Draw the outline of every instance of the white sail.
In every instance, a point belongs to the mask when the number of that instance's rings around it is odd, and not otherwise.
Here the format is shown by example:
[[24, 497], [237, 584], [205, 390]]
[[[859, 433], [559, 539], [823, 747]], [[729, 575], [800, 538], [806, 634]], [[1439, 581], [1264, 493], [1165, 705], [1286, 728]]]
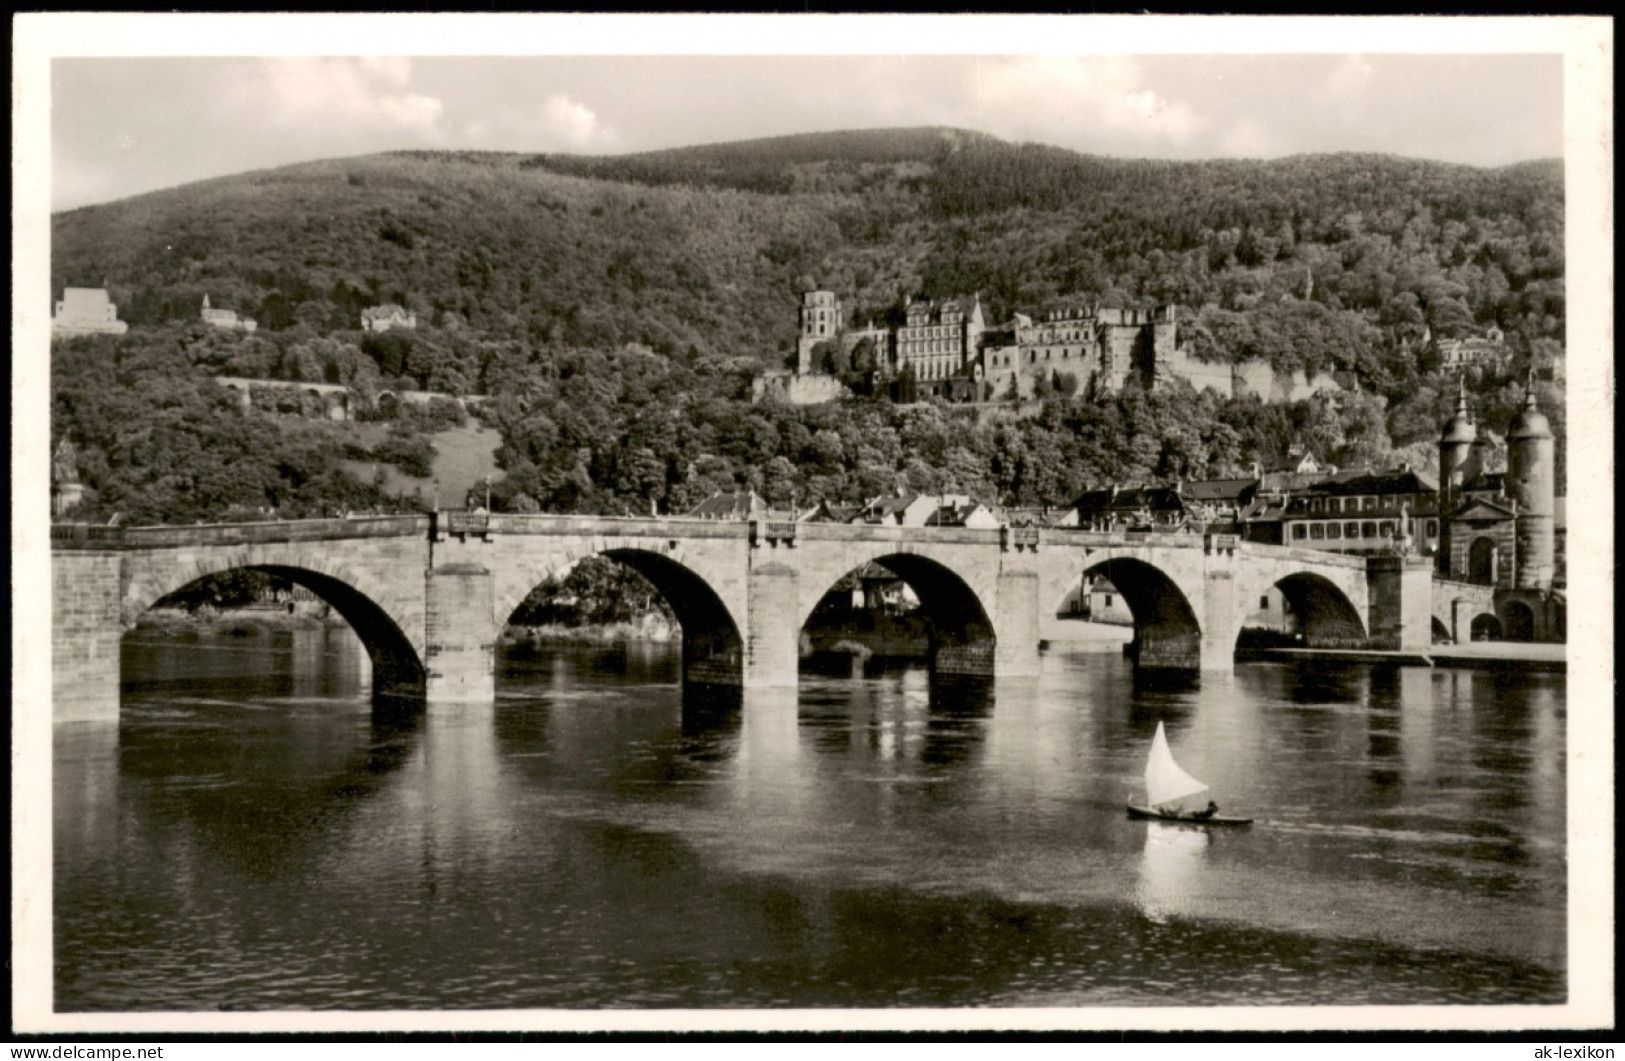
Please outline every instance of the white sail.
[[1166, 738], [1163, 724], [1159, 721], [1144, 776], [1147, 793], [1148, 804], [1154, 808], [1207, 790], [1207, 786], [1191, 776], [1178, 766], [1171, 754]]

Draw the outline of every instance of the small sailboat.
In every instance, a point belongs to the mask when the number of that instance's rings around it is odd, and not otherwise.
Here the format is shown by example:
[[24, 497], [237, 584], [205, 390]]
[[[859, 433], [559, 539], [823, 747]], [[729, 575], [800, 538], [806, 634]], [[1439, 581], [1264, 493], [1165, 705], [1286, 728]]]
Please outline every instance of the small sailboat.
[[1181, 809], [1179, 801], [1206, 791], [1208, 786], [1185, 772], [1174, 759], [1168, 746], [1163, 723], [1159, 721], [1144, 775], [1147, 798], [1145, 806], [1127, 803], [1127, 811], [1131, 818], [1154, 819], [1201, 825], [1248, 825], [1253, 819], [1221, 816], [1213, 812], [1211, 803], [1209, 811], [1192, 811]]

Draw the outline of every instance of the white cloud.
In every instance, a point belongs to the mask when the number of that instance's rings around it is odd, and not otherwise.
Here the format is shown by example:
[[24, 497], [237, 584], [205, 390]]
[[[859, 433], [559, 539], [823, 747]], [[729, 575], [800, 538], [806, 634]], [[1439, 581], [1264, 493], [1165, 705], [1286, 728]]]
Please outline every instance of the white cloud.
[[556, 95], [547, 98], [542, 107], [542, 111], [545, 127], [569, 145], [577, 149], [604, 146], [604, 141], [615, 139], [613, 131], [601, 127], [596, 114], [590, 109], [566, 96]]
[[487, 117], [470, 120], [464, 127], [464, 136], [476, 146], [502, 150], [536, 151], [611, 152], [620, 146], [622, 138], [616, 130], [602, 123], [594, 110], [566, 95], [553, 93], [538, 105], [522, 109], [508, 108]]
[[405, 134], [429, 140], [440, 138], [444, 108], [439, 99], [410, 91], [410, 60], [393, 58], [294, 58], [259, 60], [253, 74], [239, 82], [229, 101], [274, 128], [304, 128], [315, 134], [342, 130], [364, 138]]
[[1149, 150], [1155, 146], [1176, 147], [1190, 142], [1202, 123], [1199, 115], [1186, 104], [1169, 101], [1147, 84], [1139, 65], [1129, 57], [1040, 57], [994, 60], [981, 64], [976, 81], [977, 101], [987, 121], [1008, 135], [1023, 139], [1054, 140], [1057, 129], [1067, 130], [1069, 139], [1087, 144], [1105, 141], [1119, 149]]

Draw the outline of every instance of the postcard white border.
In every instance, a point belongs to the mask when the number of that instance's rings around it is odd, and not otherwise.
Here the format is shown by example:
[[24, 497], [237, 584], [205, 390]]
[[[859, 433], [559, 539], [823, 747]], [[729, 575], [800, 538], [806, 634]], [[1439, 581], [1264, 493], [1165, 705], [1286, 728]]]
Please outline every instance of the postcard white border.
[[[1016, 16], [144, 15], [67, 13], [13, 16], [13, 123], [12, 749], [13, 1019], [16, 1033], [113, 1033], [518, 1030], [682, 1030], [1223, 1029], [1276, 1030], [1605, 1028], [1613, 1021], [1613, 373], [1612, 20], [1592, 17], [1284, 17]], [[1394, 53], [1558, 53], [1564, 57], [1567, 230], [1570, 635], [1567, 731], [1569, 800], [1569, 1002], [1561, 1006], [1287, 1007], [913, 1010], [447, 1011], [59, 1014], [51, 1011], [51, 744], [48, 528], [48, 389], [50, 180], [49, 61], [68, 56], [815, 54], [971, 54]]]

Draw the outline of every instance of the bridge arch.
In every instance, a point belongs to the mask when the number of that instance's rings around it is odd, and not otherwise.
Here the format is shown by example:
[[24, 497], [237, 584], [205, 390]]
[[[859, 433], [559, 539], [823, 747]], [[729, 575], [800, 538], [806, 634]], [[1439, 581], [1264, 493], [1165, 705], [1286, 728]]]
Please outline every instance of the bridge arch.
[[[1345, 579], [1342, 586], [1326, 573], [1298, 570], [1267, 581], [1260, 579], [1252, 581], [1241, 600], [1237, 625], [1238, 634], [1248, 616], [1270, 589], [1278, 590], [1295, 622], [1292, 632], [1299, 636], [1306, 647], [1325, 648], [1365, 648], [1368, 643], [1368, 633], [1360, 608], [1350, 596], [1354, 578]], [[1349, 570], [1362, 584], [1365, 577], [1363, 570]]]
[[796, 623], [798, 633], [806, 628], [820, 602], [842, 579], [875, 564], [893, 573], [913, 590], [926, 624], [929, 658], [933, 676], [959, 676], [992, 677], [995, 672], [997, 636], [988, 600], [943, 558], [935, 558], [920, 551], [878, 552], [839, 572], [821, 571], [812, 576], [799, 601]]
[[1451, 633], [1447, 625], [1434, 615], [1431, 620], [1431, 633], [1432, 641], [1436, 644], [1448, 643], [1451, 639]]
[[1533, 610], [1522, 601], [1513, 600], [1507, 602], [1502, 609], [1504, 635], [1507, 640], [1527, 642], [1535, 640], [1535, 616]]
[[621, 543], [605, 541], [590, 549], [562, 551], [519, 566], [513, 573], [504, 574], [497, 589], [495, 622], [498, 631], [537, 587], [551, 580], [562, 581], [579, 562], [592, 556], [603, 557], [636, 571], [655, 587], [675, 615], [682, 630], [683, 681], [690, 684], [737, 686], [743, 685], [744, 645], [739, 618], [706, 577], [686, 562], [681, 553], [659, 552], [647, 543]]
[[1130, 652], [1140, 668], [1198, 670], [1201, 665], [1202, 625], [1187, 591], [1175, 574], [1153, 560], [1107, 550], [1087, 557], [1081, 571], [1047, 593], [1048, 614], [1055, 614], [1062, 606], [1066, 596], [1081, 585], [1085, 592], [1094, 576], [1104, 576], [1117, 591], [1132, 616], [1135, 634]]
[[160, 600], [206, 577], [236, 570], [250, 570], [272, 575], [307, 588], [338, 612], [355, 632], [372, 662], [372, 684], [374, 697], [421, 697], [426, 689], [422, 645], [405, 631], [422, 626], [410, 616], [399, 614], [379, 602], [390, 597], [347, 568], [308, 556], [260, 555], [208, 555], [190, 563], [148, 567], [130, 580], [122, 599], [121, 617], [126, 629]]
[[1492, 613], [1482, 613], [1472, 618], [1469, 629], [1471, 641], [1501, 640], [1503, 635], [1503, 628], [1500, 619]]

